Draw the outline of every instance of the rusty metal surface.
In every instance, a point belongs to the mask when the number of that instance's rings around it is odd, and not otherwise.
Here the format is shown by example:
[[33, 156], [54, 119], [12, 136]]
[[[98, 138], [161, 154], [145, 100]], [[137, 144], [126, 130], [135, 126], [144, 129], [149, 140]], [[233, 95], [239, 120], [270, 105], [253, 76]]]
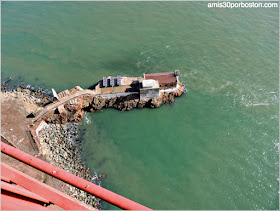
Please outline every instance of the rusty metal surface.
[[[21, 151], [6, 144], [2, 143], [1, 147], [1, 151], [23, 162], [32, 166], [65, 182], [83, 190], [114, 205], [123, 209], [132, 210], [150, 210], [150, 208], [144, 206], [131, 200], [119, 195], [99, 186], [81, 178], [61, 169], [50, 164], [35, 157]], [[49, 197], [45, 197], [48, 199], [51, 201]], [[26, 185], [30, 187], [30, 184]], [[44, 196], [37, 193], [39, 195]], [[27, 187], [24, 188], [28, 189]]]
[[155, 73], [145, 74], [145, 76], [163, 76], [170, 75], [174, 75], [174, 72], [164, 72], [160, 73]]
[[165, 73], [159, 73], [145, 74], [145, 79], [151, 79], [158, 80], [159, 84], [175, 83], [176, 81], [177, 80], [175, 74], [174, 76], [174, 72], [167, 72]]

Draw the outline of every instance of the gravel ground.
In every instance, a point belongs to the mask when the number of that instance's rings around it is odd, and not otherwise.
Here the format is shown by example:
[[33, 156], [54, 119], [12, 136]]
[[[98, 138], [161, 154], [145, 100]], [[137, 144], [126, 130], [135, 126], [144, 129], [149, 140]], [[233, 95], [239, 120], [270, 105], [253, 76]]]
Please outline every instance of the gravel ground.
[[[65, 124], [48, 124], [39, 132], [39, 136], [42, 148], [42, 152], [52, 164], [82, 178], [99, 185], [97, 181], [99, 177], [97, 174], [91, 175], [90, 171], [81, 160], [80, 156], [81, 150], [79, 146], [80, 141], [79, 138], [78, 123], [67, 123]], [[94, 207], [101, 209], [100, 199], [95, 197], [88, 193], [72, 186], [67, 184], [68, 187], [69, 195]]]

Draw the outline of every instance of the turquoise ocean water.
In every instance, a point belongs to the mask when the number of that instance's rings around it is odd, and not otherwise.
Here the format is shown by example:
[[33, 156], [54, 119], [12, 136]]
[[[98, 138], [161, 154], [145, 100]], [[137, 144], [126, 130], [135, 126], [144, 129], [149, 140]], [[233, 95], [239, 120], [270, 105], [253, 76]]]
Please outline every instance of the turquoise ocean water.
[[[154, 209], [279, 209], [279, 111], [279, 42], [279, 9], [207, 9], [207, 2], [1, 2], [2, 23], [1, 40], [2, 47], [1, 56], [2, 82], [11, 76], [15, 85], [22, 82], [47, 89], [55, 88], [58, 92], [79, 85], [85, 89], [98, 81], [102, 76], [113, 75], [140, 76], [144, 73], [172, 71], [178, 68], [181, 72], [180, 80], [186, 85], [188, 92], [176, 100], [174, 105], [165, 105], [157, 109], [146, 109], [121, 112], [111, 109], [104, 110], [98, 113], [87, 113], [80, 129], [85, 129], [83, 158], [91, 170], [108, 176], [101, 182], [102, 186]], [[106, 210], [116, 208], [104, 203]]]

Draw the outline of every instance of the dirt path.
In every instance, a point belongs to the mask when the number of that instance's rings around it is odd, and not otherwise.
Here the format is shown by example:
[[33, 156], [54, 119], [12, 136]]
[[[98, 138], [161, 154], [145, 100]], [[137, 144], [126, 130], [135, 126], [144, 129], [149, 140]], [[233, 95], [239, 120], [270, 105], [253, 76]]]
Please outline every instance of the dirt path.
[[96, 95], [96, 92], [92, 90], [84, 90], [77, 92], [74, 94], [68, 96], [64, 98], [63, 98], [55, 103], [53, 103], [47, 106], [34, 118], [34, 122], [36, 122], [38, 120], [51, 110], [55, 109], [56, 108], [60, 105], [64, 104], [69, 101], [75, 98], [85, 95]]

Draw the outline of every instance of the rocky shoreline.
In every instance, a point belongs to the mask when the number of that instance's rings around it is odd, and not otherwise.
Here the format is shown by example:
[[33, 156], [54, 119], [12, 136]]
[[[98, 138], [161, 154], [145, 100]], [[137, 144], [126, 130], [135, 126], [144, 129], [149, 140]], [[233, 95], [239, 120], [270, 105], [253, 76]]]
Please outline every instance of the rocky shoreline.
[[[65, 102], [64, 106], [60, 106], [56, 109], [50, 111], [43, 116], [41, 119], [48, 123], [60, 124], [64, 124], [68, 122], [75, 122], [77, 123], [81, 121], [85, 112], [95, 112], [99, 111], [103, 108], [113, 108], [117, 109], [121, 111], [129, 111], [135, 108], [157, 108], [164, 104], [170, 104], [174, 103], [176, 97], [181, 96], [185, 91], [185, 87], [179, 81], [179, 87], [176, 92], [166, 93], [165, 92], [161, 93], [159, 98], [148, 99], [144, 99], [140, 100], [138, 94], [133, 94], [126, 96], [121, 96], [110, 98], [106, 98], [101, 96], [87, 95], [76, 97], [76, 103], [72, 104], [69, 102]], [[74, 93], [75, 88], [69, 91]]]
[[[46, 155], [47, 160], [50, 160], [51, 164], [56, 166], [93, 183], [100, 185], [99, 178], [100, 176], [96, 174], [91, 175], [89, 168], [86, 168], [80, 157], [81, 151], [82, 149], [80, 145], [81, 140], [79, 137], [79, 131], [77, 123], [67, 123], [65, 124], [47, 124], [43, 127], [39, 133], [40, 143], [43, 155]], [[98, 209], [101, 209], [101, 203], [100, 199], [93, 196], [84, 191], [72, 186], [67, 183], [68, 194], [73, 197], [77, 199]]]
[[41, 89], [35, 89], [29, 86], [20, 85], [16, 87], [15, 87], [12, 89], [7, 86], [3, 87], [1, 87], [1, 91], [2, 95], [3, 98], [7, 97], [12, 98], [16, 98], [14, 99], [20, 98], [25, 102], [29, 103], [34, 104], [40, 107], [43, 107], [53, 102], [53, 97], [47, 92]]
[[[38, 135], [40, 143], [41, 153], [34, 156], [39, 157], [44, 157], [46, 161], [73, 174], [96, 184], [100, 186], [100, 178], [104, 177], [104, 175], [92, 174], [82, 161], [80, 156], [82, 148], [80, 147], [81, 139], [79, 132], [78, 123], [53, 124], [49, 123], [44, 126], [39, 132]], [[42, 89], [34, 89], [28, 86], [19, 85], [19, 86], [12, 89], [8, 87], [1, 88], [1, 102], [18, 100], [19, 103], [24, 103], [26, 108], [28, 112], [35, 113], [43, 109], [48, 104], [53, 102], [53, 97]], [[67, 194], [97, 209], [101, 209], [101, 200], [71, 185], [67, 184], [65, 190]], [[31, 154], [34, 152], [25, 151]], [[27, 104], [29, 108], [26, 107]]]
[[[110, 98], [108, 99], [101, 96], [84, 95], [76, 98], [74, 105], [69, 102], [45, 114], [38, 122], [44, 123], [44, 124], [37, 133], [39, 141], [39, 148], [40, 153], [36, 156], [45, 156], [47, 161], [52, 164], [82, 178], [100, 185], [100, 178], [104, 178], [104, 175], [97, 175], [96, 173], [92, 175], [90, 171], [81, 160], [81, 138], [79, 134], [78, 124], [82, 121], [85, 112], [95, 112], [100, 110], [103, 108], [114, 108], [123, 111], [128, 111], [134, 108], [141, 108], [145, 107], [152, 108], [157, 108], [164, 104], [170, 104], [174, 103], [174, 98], [182, 95], [185, 91], [184, 87], [179, 81], [179, 87], [176, 92], [168, 93], [161, 93], [159, 98], [147, 100], [140, 100], [139, 95], [133, 94], [126, 96]], [[55, 102], [55, 98], [46, 92], [40, 89], [37, 90], [21, 85], [11, 90], [1, 87], [1, 92], [3, 100], [10, 99], [22, 99], [19, 101], [31, 106], [29, 110], [32, 112], [25, 118], [32, 118], [41, 111], [49, 104]], [[67, 184], [67, 194], [96, 208], [101, 210], [101, 200], [79, 189]], [[76, 92], [74, 87], [71, 91]]]

